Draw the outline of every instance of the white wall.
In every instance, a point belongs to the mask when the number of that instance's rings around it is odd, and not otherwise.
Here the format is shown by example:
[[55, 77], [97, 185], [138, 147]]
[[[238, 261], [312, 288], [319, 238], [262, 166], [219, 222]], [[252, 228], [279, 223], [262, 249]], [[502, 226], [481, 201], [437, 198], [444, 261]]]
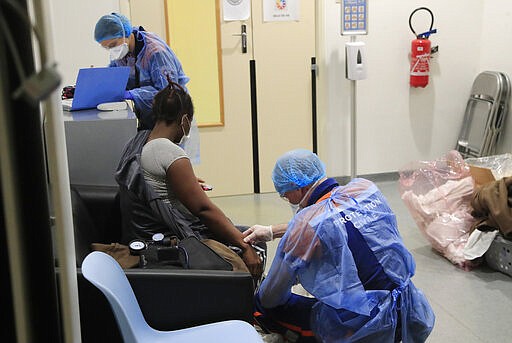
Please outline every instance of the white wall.
[[[508, 21], [504, 24], [510, 30], [510, 18], [501, 10], [494, 10], [495, 1], [484, 4], [484, 0], [426, 0], [422, 1], [378, 0], [369, 3], [369, 34], [356, 39], [365, 42], [368, 55], [368, 79], [358, 81], [357, 118], [357, 174], [367, 174], [397, 171], [408, 161], [420, 159], [433, 159], [454, 148], [461, 124], [468, 95], [474, 78], [481, 69], [481, 60], [495, 60], [496, 52], [481, 53], [481, 48], [495, 43], [485, 42], [484, 36], [507, 37], [497, 33], [492, 25], [497, 20]], [[350, 174], [350, 81], [345, 79], [344, 44], [351, 39], [339, 35], [340, 5], [334, 0], [324, 0], [321, 8], [325, 21], [321, 26], [320, 38], [326, 43], [318, 52], [320, 63], [319, 77], [320, 97], [319, 113], [320, 117], [320, 156], [326, 162], [329, 175], [342, 176]], [[414, 36], [408, 26], [409, 15], [416, 7], [427, 6], [433, 11], [435, 18], [434, 28], [439, 32], [431, 37], [433, 45], [440, 45], [439, 53], [432, 62], [430, 84], [424, 89], [409, 88], [408, 81], [410, 43]], [[418, 25], [417, 34], [426, 30], [428, 25], [426, 12], [417, 12]], [[504, 57], [500, 57], [501, 65], [495, 65], [502, 70], [511, 68]], [[510, 9], [512, 5], [502, 0], [501, 5]], [[511, 51], [507, 45], [503, 51]], [[425, 30], [420, 25], [424, 20]]]
[[120, 12], [120, 2], [124, 0], [96, 0], [92, 1], [72, 0], [52, 0], [50, 3], [52, 12], [55, 55], [57, 60], [58, 70], [63, 77], [62, 86], [75, 84], [78, 69], [92, 66], [106, 66], [109, 61], [108, 52], [99, 45], [94, 39], [94, 28], [97, 21], [101, 16], [113, 12]]
[[[482, 30], [482, 39], [479, 45], [479, 49], [481, 54], [480, 71], [488, 70], [499, 71], [507, 73], [512, 78], [512, 63], [510, 39], [512, 36], [512, 2], [509, 0], [494, 0], [492, 1], [485, 1], [483, 14], [484, 20]], [[509, 113], [497, 152], [499, 153], [512, 152], [512, 115]]]
[[101, 16], [114, 12], [120, 12], [130, 18], [133, 25], [143, 25], [145, 29], [157, 33], [162, 37], [166, 37], [165, 28], [164, 0], [93, 0], [89, 1], [77, 0], [51, 0], [50, 4], [52, 13], [55, 55], [57, 60], [58, 70], [63, 77], [62, 86], [75, 84], [79, 69], [92, 66], [99, 67], [109, 65], [109, 53], [94, 40], [94, 30], [96, 23]]
[[[484, 70], [504, 71], [512, 76], [511, 47], [508, 41], [512, 35], [512, 1], [506, 0], [485, 1], [481, 0], [374, 0], [369, 2], [369, 35], [356, 38], [367, 44], [369, 70], [368, 79], [358, 81], [357, 156], [358, 174], [370, 174], [396, 171], [411, 160], [434, 159], [455, 146], [472, 82], [478, 73]], [[319, 11], [318, 53], [319, 73], [318, 95], [319, 99], [319, 154], [326, 163], [329, 175], [342, 176], [350, 174], [350, 81], [345, 79], [344, 44], [350, 39], [339, 35], [340, 6], [336, 0], [317, 0]], [[54, 29], [58, 67], [63, 75], [63, 85], [74, 84], [78, 68], [93, 65], [100, 66], [108, 64], [108, 55], [93, 39], [94, 26], [99, 16], [112, 11], [121, 11], [129, 16], [130, 6], [128, 0], [95, 0], [91, 3], [77, 0], [52, 0]], [[419, 6], [427, 6], [434, 12], [437, 34], [430, 37], [434, 45], [439, 45], [440, 51], [432, 62], [431, 82], [426, 89], [411, 89], [408, 84], [410, 42], [414, 38], [408, 26], [408, 19], [411, 12]], [[512, 116], [508, 116], [503, 143], [499, 151], [512, 151]], [[418, 23], [427, 26], [426, 17], [419, 12], [417, 16]]]
[[509, 0], [494, 0], [490, 1], [481, 1], [484, 3], [482, 15], [484, 19], [483, 24], [481, 29], [482, 33], [482, 38], [478, 45], [478, 49], [481, 55], [481, 61], [480, 66], [482, 70], [495, 70], [507, 72], [512, 77], [512, 59], [510, 55], [510, 48], [511, 46], [510, 39], [512, 35], [512, 2]]
[[165, 5], [164, 0], [123, 0], [129, 2], [130, 14], [129, 18], [134, 26], [142, 26], [145, 30], [156, 34], [163, 39], [166, 40], [167, 35], [166, 28], [166, 24]]

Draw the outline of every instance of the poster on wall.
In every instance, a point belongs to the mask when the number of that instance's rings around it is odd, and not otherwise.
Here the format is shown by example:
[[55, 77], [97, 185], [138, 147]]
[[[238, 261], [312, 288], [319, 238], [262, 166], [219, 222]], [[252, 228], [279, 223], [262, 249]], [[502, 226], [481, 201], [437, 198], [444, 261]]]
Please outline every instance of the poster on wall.
[[298, 21], [300, 14], [300, 0], [263, 0], [263, 10], [264, 16], [263, 20], [266, 22], [277, 21]]
[[247, 20], [250, 15], [250, 0], [223, 0], [223, 21], [230, 21]]

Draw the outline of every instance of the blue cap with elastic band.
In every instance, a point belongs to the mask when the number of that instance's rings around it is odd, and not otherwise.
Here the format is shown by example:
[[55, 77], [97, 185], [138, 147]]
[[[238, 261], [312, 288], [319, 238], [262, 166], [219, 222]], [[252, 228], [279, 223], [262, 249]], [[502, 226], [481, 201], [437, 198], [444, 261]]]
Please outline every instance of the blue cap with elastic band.
[[323, 162], [319, 159], [317, 155], [310, 151], [305, 149], [296, 149], [286, 153], [278, 159], [272, 172], [272, 178], [276, 191], [282, 196], [287, 192], [305, 187], [326, 176], [325, 166]]
[[94, 35], [95, 40], [99, 43], [103, 41], [111, 39], [128, 37], [132, 31], [132, 27], [130, 22], [127, 17], [121, 14], [117, 13], [110, 13], [112, 14], [105, 15], [100, 18], [96, 24], [95, 28]]

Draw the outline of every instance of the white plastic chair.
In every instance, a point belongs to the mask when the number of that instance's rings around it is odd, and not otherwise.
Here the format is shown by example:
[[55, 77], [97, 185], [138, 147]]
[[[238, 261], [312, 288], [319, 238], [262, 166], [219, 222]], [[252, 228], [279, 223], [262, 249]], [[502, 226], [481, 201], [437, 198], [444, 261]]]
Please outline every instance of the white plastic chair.
[[149, 326], [144, 318], [131, 286], [124, 272], [118, 263], [109, 255], [99, 251], [95, 251], [87, 255], [82, 264], [82, 273], [85, 278], [102, 291], [107, 298], [112, 308], [123, 337], [124, 342], [171, 342], [175, 343], [186, 342], [221, 342], [225, 343], [256, 342], [263, 342], [261, 337], [250, 323], [239, 320], [231, 320], [172, 331], [162, 331], [156, 330]]

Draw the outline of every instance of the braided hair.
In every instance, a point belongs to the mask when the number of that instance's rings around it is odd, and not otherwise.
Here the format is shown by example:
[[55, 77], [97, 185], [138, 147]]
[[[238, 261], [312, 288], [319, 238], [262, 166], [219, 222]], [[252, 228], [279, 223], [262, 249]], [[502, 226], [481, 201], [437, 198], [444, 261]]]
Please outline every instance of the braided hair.
[[168, 124], [181, 119], [184, 114], [187, 114], [191, 120], [194, 113], [194, 109], [191, 97], [183, 87], [172, 81], [167, 74], [168, 86], [157, 93], [154, 97], [152, 111], [155, 122], [164, 121]]

